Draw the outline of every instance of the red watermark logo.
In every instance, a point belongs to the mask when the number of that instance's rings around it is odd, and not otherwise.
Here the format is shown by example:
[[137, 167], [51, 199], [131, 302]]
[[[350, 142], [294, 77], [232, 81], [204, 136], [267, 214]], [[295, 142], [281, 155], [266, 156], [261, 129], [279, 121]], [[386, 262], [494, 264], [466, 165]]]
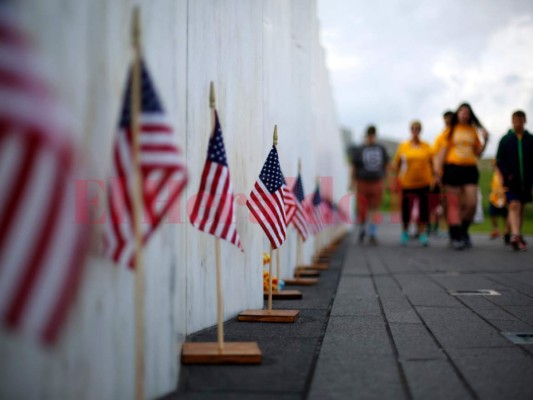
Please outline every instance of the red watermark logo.
[[[114, 195], [127, 190], [128, 186], [125, 180], [116, 178], [106, 179], [93, 179], [75, 180], [75, 222], [81, 224], [106, 224], [109, 198], [123, 198]], [[196, 194], [186, 199], [182, 196], [174, 201], [169, 197], [182, 182], [166, 182], [164, 190], [159, 190], [160, 180], [144, 180], [144, 203], [149, 203], [152, 209], [165, 210], [164, 223], [175, 224], [188, 223], [188, 217], [193, 211], [198, 196], [202, 196], [201, 204], [208, 205], [223, 200], [219, 197], [213, 199], [211, 194]], [[344, 194], [334, 204], [333, 200], [334, 177], [321, 177], [319, 181], [321, 199], [331, 213], [331, 217], [326, 220], [333, 224], [333, 221], [345, 224], [355, 224], [359, 222], [356, 213], [360, 216], [368, 211], [367, 198], [350, 191]], [[390, 213], [384, 214], [378, 211], [373, 213], [373, 223], [382, 224], [387, 218], [389, 223], [401, 223], [400, 211], [401, 192], [396, 185], [389, 185], [386, 189], [390, 194]], [[233, 193], [233, 200], [236, 207], [246, 207], [248, 220], [253, 223], [258, 223], [246, 205], [248, 195], [241, 193]], [[430, 203], [437, 204], [442, 202], [446, 195], [430, 193]], [[115, 208], [123, 210], [123, 213], [128, 213], [132, 206], [128, 197], [124, 205]], [[120, 225], [124, 220], [126, 215], [113, 215], [113, 220]], [[297, 177], [287, 177], [286, 181], [289, 188], [294, 186]], [[310, 192], [304, 199], [304, 203], [312, 204], [314, 192]], [[142, 222], [146, 223], [150, 222], [150, 216], [145, 213]], [[313, 218], [306, 215], [308, 224], [316, 223]], [[357, 213], [351, 212], [357, 203]], [[412, 201], [412, 199], [407, 199], [403, 201]]]

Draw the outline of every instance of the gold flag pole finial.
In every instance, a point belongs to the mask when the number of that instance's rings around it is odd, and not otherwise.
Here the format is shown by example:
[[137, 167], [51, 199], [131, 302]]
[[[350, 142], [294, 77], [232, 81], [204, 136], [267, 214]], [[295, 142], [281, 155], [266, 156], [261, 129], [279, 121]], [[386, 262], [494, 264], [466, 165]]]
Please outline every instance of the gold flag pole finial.
[[278, 132], [277, 125], [274, 126], [273, 141], [273, 145], [276, 146], [277, 146], [278, 142]]
[[140, 10], [138, 6], [136, 6], [133, 11], [132, 32], [132, 40], [134, 48], [139, 49], [140, 49], [141, 28], [140, 19]]
[[214, 82], [212, 80], [210, 83], [210, 84], [209, 105], [211, 109], [214, 109], [216, 106], [216, 99], [214, 86]]
[[302, 165], [300, 157], [298, 160], [298, 174], [301, 174], [301, 171]]

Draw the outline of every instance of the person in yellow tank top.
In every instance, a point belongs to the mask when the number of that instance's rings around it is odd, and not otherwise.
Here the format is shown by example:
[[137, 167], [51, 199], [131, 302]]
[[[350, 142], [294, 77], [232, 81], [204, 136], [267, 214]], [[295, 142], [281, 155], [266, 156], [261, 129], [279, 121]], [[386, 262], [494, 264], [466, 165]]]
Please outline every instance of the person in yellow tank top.
[[[477, 161], [483, 152], [488, 142], [488, 132], [485, 130], [469, 104], [463, 103], [454, 114], [450, 127], [446, 128], [437, 138], [434, 148], [438, 151], [434, 159], [434, 172], [436, 176], [441, 176], [446, 200], [447, 218], [452, 248], [458, 250], [471, 247], [472, 243], [468, 231], [474, 217], [477, 204], [477, 200], [479, 173], [477, 167]], [[478, 136], [478, 129], [482, 135], [484, 140], [482, 144]]]
[[420, 140], [420, 135], [423, 127], [419, 121], [413, 121], [411, 124], [411, 139], [401, 143], [398, 148], [392, 163], [392, 169], [398, 176], [401, 189], [402, 219], [403, 227], [401, 239], [401, 244], [405, 246], [409, 240], [408, 230], [412, 209], [416, 199], [419, 207], [418, 236], [420, 243], [424, 246], [428, 245], [428, 237], [426, 229], [429, 217], [429, 194], [430, 188], [434, 181], [432, 163], [433, 154], [431, 146], [427, 143]]

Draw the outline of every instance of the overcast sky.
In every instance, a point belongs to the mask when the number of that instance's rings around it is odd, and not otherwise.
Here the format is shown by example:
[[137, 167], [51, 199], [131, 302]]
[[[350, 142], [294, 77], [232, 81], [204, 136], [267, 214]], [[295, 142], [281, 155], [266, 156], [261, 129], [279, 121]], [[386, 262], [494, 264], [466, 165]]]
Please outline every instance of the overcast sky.
[[510, 126], [511, 112], [522, 108], [530, 117], [529, 130], [533, 132], [533, 0], [437, 0], [427, 1], [405, 0], [360, 1], [346, 0], [318, 0], [321, 26], [321, 39], [326, 51], [340, 123], [353, 130], [356, 141], [360, 141], [365, 127], [370, 123], [377, 124], [379, 136], [400, 139], [408, 137], [410, 119], [422, 120], [424, 138], [431, 142], [442, 129], [441, 113], [447, 109], [455, 109], [463, 101], [468, 101], [491, 135], [487, 156], [494, 154], [498, 139]]

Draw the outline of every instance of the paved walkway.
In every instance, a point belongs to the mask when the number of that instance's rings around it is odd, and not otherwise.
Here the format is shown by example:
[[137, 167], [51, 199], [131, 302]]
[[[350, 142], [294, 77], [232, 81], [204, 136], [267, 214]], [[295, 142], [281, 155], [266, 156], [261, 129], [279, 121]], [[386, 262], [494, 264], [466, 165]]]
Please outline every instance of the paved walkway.
[[[340, 251], [333, 257], [331, 269], [323, 273], [318, 286], [301, 289], [305, 297], [300, 301], [275, 302], [275, 308], [299, 308], [302, 316], [295, 324], [261, 324], [230, 321], [226, 324], [226, 340], [257, 340], [264, 353], [263, 365], [250, 367], [232, 366], [183, 366], [179, 390], [167, 398], [208, 399], [527, 399], [533, 399], [533, 345], [514, 345], [501, 332], [533, 332], [533, 249], [525, 253], [513, 253], [502, 245], [483, 236], [474, 237], [475, 248], [462, 252], [455, 252], [447, 248], [445, 239], [433, 241], [430, 248], [421, 248], [414, 242], [407, 249], [398, 246], [399, 226], [382, 226], [380, 232], [380, 246], [359, 245], [353, 237], [348, 237]], [[500, 296], [450, 296], [448, 290], [472, 290], [491, 289], [500, 292]], [[193, 336], [189, 340], [216, 340], [216, 329], [209, 329]]]
[[[519, 347], [502, 336], [501, 331], [533, 332], [533, 252], [513, 253], [497, 241], [490, 241], [484, 236], [475, 237], [475, 247], [469, 251], [455, 252], [446, 247], [447, 240], [434, 240], [430, 248], [420, 248], [417, 242], [405, 249], [398, 245], [398, 227], [382, 228], [380, 246], [357, 245], [352, 237], [327, 329], [316, 368], [309, 398], [316, 399], [533, 399], [533, 344]], [[502, 296], [450, 296], [449, 290], [494, 289]]]

